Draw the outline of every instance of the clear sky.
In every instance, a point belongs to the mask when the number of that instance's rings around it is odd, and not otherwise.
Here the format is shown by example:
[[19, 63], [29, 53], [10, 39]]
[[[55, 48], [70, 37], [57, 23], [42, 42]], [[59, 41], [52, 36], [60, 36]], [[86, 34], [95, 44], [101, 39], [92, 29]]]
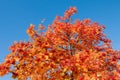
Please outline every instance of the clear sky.
[[[27, 40], [28, 40], [28, 37], [26, 33], [26, 30], [31, 23], [37, 26], [41, 21], [41, 20], [45, 18], [46, 19], [44, 23], [44, 25], [46, 25], [51, 24], [56, 15], [63, 15], [63, 12], [71, 6], [73, 6], [77, 7], [78, 11], [78, 12], [75, 16], [74, 14], [74, 18], [81, 19], [89, 18], [93, 21], [96, 21], [106, 26], [105, 32], [110, 39], [111, 39], [113, 43], [112, 44], [114, 49], [120, 50], [120, 0], [0, 0], [0, 62], [2, 62], [7, 54], [11, 51], [8, 50], [8, 48], [14, 41]], [[0, 77], [0, 80], [12, 80], [10, 77], [10, 75], [7, 75], [3, 77]]]

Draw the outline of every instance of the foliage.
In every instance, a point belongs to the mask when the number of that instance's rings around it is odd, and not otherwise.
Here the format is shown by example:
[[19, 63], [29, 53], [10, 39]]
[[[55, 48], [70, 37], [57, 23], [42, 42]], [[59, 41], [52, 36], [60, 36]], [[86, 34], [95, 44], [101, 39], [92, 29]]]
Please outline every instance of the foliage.
[[119, 61], [120, 57], [119, 51], [113, 50], [112, 46], [111, 45], [111, 40], [107, 38], [103, 31], [105, 27], [101, 25], [100, 25], [96, 22], [92, 22], [88, 19], [82, 20], [75, 20], [75, 22], [72, 21], [71, 16], [78, 11], [75, 7], [71, 7], [65, 12], [63, 17], [59, 16], [58, 15], [54, 21], [53, 21], [52, 25], [49, 25], [47, 30], [45, 32], [44, 29], [45, 28], [43, 25], [39, 25], [38, 31], [34, 29], [35, 26], [31, 24], [27, 31], [27, 32], [31, 39], [27, 42], [19, 41], [21, 42], [14, 42], [14, 44], [10, 47], [11, 53], [7, 55], [4, 62], [0, 64], [0, 76], [3, 76], [8, 73], [12, 73], [12, 78], [16, 78], [19, 80], [28, 80], [26, 79], [34, 80], [65, 80], [120, 80], [120, 65]]

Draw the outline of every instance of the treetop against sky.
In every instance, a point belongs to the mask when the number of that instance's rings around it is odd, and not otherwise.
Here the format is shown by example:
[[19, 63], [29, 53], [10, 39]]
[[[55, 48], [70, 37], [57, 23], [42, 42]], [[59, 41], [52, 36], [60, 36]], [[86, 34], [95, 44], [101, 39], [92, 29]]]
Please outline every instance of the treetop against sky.
[[52, 24], [48, 26], [46, 30], [45, 29], [46, 27], [42, 24], [40, 24], [37, 30], [36, 30], [34, 25], [32, 23], [27, 30], [27, 34], [29, 35], [30, 39], [31, 40], [26, 41], [14, 42], [14, 44], [9, 47], [9, 51], [10, 49], [11, 51], [6, 57], [4, 62], [0, 64], [0, 76], [3, 76], [9, 73], [13, 74], [12, 75], [12, 78], [16, 78], [19, 80], [28, 80], [26, 79], [37, 80], [41, 79], [44, 80], [53, 80], [57, 79], [62, 80], [95, 80], [99, 79], [104, 80], [111, 80], [109, 79], [116, 80], [120, 80], [120, 63], [118, 62], [120, 59], [120, 52], [116, 50], [113, 49], [111, 43], [112, 43], [110, 39], [108, 39], [104, 32], [105, 27], [96, 22], [91, 22], [91, 20], [90, 19], [78, 20], [78, 19], [73, 21], [71, 17], [71, 16], [77, 12], [77, 11], [76, 7], [70, 7], [69, 9], [64, 12], [64, 16], [56, 16], [56, 17]]

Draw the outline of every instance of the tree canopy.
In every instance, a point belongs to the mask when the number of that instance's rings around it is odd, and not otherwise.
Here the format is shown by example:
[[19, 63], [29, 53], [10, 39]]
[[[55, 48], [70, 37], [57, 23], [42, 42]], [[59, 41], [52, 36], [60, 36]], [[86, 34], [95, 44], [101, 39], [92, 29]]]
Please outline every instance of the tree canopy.
[[89, 19], [79, 20], [75, 20], [73, 21], [71, 17], [71, 16], [78, 11], [75, 7], [70, 7], [69, 9], [65, 11], [64, 16], [56, 16], [56, 17], [52, 24], [47, 27], [41, 24], [39, 25], [37, 30], [35, 30], [35, 27], [32, 23], [27, 30], [27, 34], [30, 36], [30, 40], [27, 42], [23, 41], [17, 42], [15, 42], [8, 48], [12, 51], [6, 57], [4, 62], [0, 64], [0, 76], [4, 76], [6, 74], [10, 73], [12, 74], [12, 78], [16, 78], [19, 80], [120, 80], [120, 62], [119, 64], [120, 56], [120, 52], [116, 50], [113, 49], [111, 43], [112, 43], [110, 39], [108, 39], [104, 32], [105, 26], [101, 25], [96, 22], [91, 22], [91, 20]]

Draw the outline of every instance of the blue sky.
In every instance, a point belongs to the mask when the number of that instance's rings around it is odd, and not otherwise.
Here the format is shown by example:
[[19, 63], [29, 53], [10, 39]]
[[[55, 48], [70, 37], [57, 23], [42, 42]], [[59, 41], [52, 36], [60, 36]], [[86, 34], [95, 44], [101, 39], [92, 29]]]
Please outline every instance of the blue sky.
[[[106, 26], [105, 32], [110, 39], [111, 39], [113, 43], [112, 44], [114, 49], [120, 50], [120, 35], [119, 37], [120, 31], [120, 0], [0, 0], [0, 62], [2, 62], [7, 54], [11, 51], [8, 50], [8, 47], [15, 41], [26, 40], [24, 41], [28, 40], [28, 37], [26, 33], [26, 30], [31, 23], [37, 26], [41, 21], [41, 20], [45, 18], [46, 19], [44, 23], [44, 25], [46, 25], [51, 24], [57, 14], [62, 16], [65, 10], [69, 8], [70, 6], [74, 6], [77, 7], [78, 11], [78, 12], [75, 16], [74, 14], [74, 19], [82, 19], [89, 18], [93, 21], [96, 21], [100, 23], [101, 24]], [[3, 77], [0, 77], [0, 80], [12, 80], [10, 77], [10, 75], [7, 75]]]

